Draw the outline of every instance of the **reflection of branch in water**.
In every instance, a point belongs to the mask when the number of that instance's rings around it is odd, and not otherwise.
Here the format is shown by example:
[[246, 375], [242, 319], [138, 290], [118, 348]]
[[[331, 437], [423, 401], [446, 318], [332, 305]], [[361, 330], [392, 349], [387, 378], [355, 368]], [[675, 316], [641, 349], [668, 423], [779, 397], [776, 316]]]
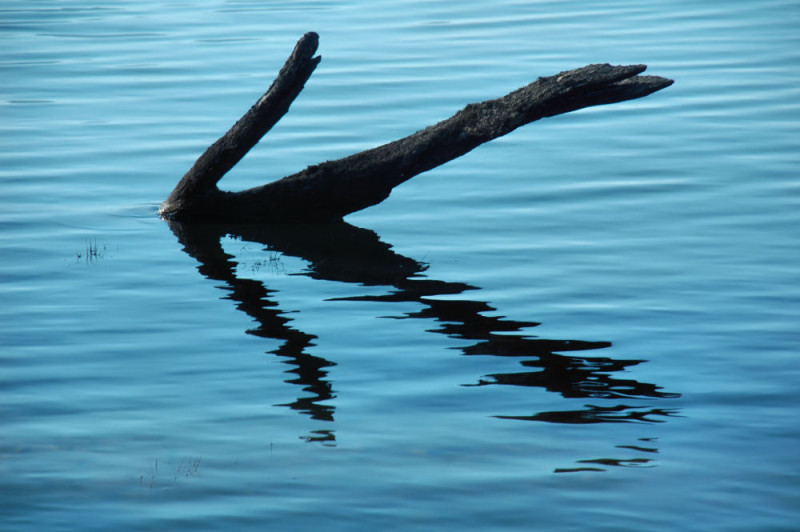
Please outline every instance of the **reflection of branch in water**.
[[526, 360], [520, 363], [527, 367], [542, 367], [540, 372], [522, 372], [507, 374], [494, 374], [488, 375], [480, 381], [478, 385], [495, 384], [543, 387], [549, 391], [557, 392], [568, 398], [625, 398], [638, 397], [673, 398], [677, 395], [659, 391], [659, 387], [653, 384], [639, 382], [634, 380], [613, 378], [607, 373], [624, 371], [628, 367], [643, 362], [638, 360], [615, 360], [607, 358], [585, 358], [559, 355], [551, 352], [537, 353], [538, 360]]
[[[614, 467], [639, 468], [648, 467], [655, 467], [655, 459], [640, 456], [636, 456], [631, 458], [600, 458], [580, 460], [575, 463], [588, 465], [581, 465], [576, 467], [564, 468], [556, 468], [553, 473], [603, 472], [607, 470], [601, 466]], [[633, 451], [647, 455], [651, 455], [658, 452], [657, 448], [652, 447], [652, 444], [655, 440], [651, 438], [640, 438], [639, 441], [648, 443], [647, 447], [640, 445], [617, 445], [616, 449], [623, 449], [627, 452]]]
[[631, 467], [655, 467], [650, 459], [640, 458], [621, 459], [607, 458], [599, 458], [595, 459], [579, 460], [578, 463], [583, 464], [593, 464], [589, 466], [582, 466], [571, 468], [558, 468], [553, 471], [556, 473], [598, 472], [606, 471], [606, 469], [597, 466]]
[[642, 360], [616, 360], [609, 358], [567, 356], [556, 353], [593, 350], [609, 347], [610, 342], [597, 342], [533, 338], [522, 334], [508, 334], [540, 325], [535, 322], [515, 321], [483, 314], [496, 310], [484, 302], [459, 300], [439, 300], [428, 297], [445, 293], [454, 294], [473, 287], [435, 281], [407, 279], [395, 285], [401, 290], [388, 295], [345, 298], [351, 300], [419, 302], [426, 306], [418, 312], [405, 314], [403, 318], [433, 319], [443, 324], [430, 332], [445, 333], [448, 337], [478, 342], [461, 348], [465, 355], [484, 355], [534, 358], [521, 361], [522, 366], [541, 368], [541, 371], [486, 375], [475, 386], [494, 384], [541, 387], [569, 398], [676, 397], [672, 394], [660, 392], [657, 385], [626, 379], [613, 379], [608, 373], [625, 371], [628, 367], [640, 364]]
[[[188, 253], [200, 262], [199, 271], [211, 279], [224, 281], [237, 307], [256, 319], [260, 325], [249, 334], [282, 340], [283, 344], [273, 353], [286, 358], [297, 377], [286, 382], [301, 385], [312, 396], [299, 398], [286, 406], [310, 414], [314, 419], [333, 420], [334, 407], [320, 403], [334, 397], [324, 369], [334, 363], [307, 353], [316, 337], [292, 327], [291, 322], [271, 299], [275, 293], [258, 281], [236, 278], [236, 263], [222, 250], [221, 239], [227, 235], [263, 244], [271, 251], [300, 258], [310, 263], [305, 275], [312, 278], [365, 285], [392, 287], [388, 294], [347, 297], [338, 300], [416, 303], [421, 309], [398, 318], [432, 320], [440, 324], [430, 331], [474, 343], [460, 348], [465, 355], [485, 355], [523, 358], [521, 365], [540, 370], [486, 375], [472, 386], [496, 384], [543, 388], [569, 398], [659, 398], [676, 396], [660, 392], [656, 385], [633, 380], [612, 378], [609, 374], [624, 371], [642, 361], [559, 355], [608, 347], [610, 343], [535, 338], [521, 332], [540, 324], [486, 315], [495, 310], [485, 302], [436, 298], [443, 295], [456, 295], [477, 288], [466, 284], [427, 279], [419, 276], [426, 268], [424, 264], [396, 253], [373, 232], [343, 223], [320, 225], [186, 225], [170, 221], [171, 227]], [[615, 407], [593, 407], [573, 412], [545, 412], [529, 416], [497, 416], [507, 418], [566, 423], [587, 423], [633, 421], [653, 421], [649, 416], [670, 416], [671, 411], [656, 409], [641, 411], [622, 405]], [[324, 431], [308, 437], [312, 441], [333, 441], [333, 431]]]
[[335, 364], [322, 358], [305, 353], [316, 337], [291, 327], [290, 321], [270, 298], [276, 292], [265, 288], [260, 281], [238, 278], [235, 273], [237, 265], [232, 256], [225, 253], [220, 240], [228, 233], [223, 227], [212, 225], [195, 225], [171, 223], [170, 226], [188, 254], [201, 263], [197, 270], [207, 278], [225, 283], [224, 289], [230, 292], [226, 298], [237, 302], [236, 307], [255, 319], [259, 326], [246, 332], [255, 336], [283, 340], [282, 344], [271, 353], [287, 358], [287, 363], [293, 366], [287, 372], [297, 375], [287, 383], [301, 385], [304, 392], [310, 393], [311, 397], [300, 397], [284, 406], [309, 414], [313, 419], [333, 421], [333, 406], [318, 404], [334, 397], [324, 369]]
[[[606, 407], [586, 405], [586, 410], [552, 412], [543, 412], [530, 416], [495, 416], [502, 419], [511, 419], [541, 421], [556, 423], [576, 424], [605, 423], [612, 422], [616, 423], [631, 422], [662, 422], [661, 418], [675, 416], [677, 412], [671, 409], [662, 409], [621, 405]], [[656, 420], [651, 418], [657, 416]]]

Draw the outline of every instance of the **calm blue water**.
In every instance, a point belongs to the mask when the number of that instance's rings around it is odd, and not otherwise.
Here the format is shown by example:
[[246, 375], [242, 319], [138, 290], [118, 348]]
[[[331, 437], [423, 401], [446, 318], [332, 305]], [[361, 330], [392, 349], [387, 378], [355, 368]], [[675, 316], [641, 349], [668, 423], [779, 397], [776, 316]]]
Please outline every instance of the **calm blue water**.
[[[667, 2], [401, 1], [391, 3], [327, 1], [71, 2], [0, 2], [0, 530], [411, 530], [796, 530], [800, 519], [800, 430], [796, 421], [800, 404], [800, 5], [791, 1]], [[676, 85], [645, 99], [581, 111], [534, 123], [401, 186], [382, 204], [347, 217], [348, 226], [315, 228], [172, 226], [156, 217], [157, 207], [197, 156], [262, 94], [303, 32], [320, 32], [322, 62], [290, 112], [221, 184], [242, 189], [397, 138], [448, 116], [469, 102], [498, 97], [541, 76], [597, 62], [644, 63]]]

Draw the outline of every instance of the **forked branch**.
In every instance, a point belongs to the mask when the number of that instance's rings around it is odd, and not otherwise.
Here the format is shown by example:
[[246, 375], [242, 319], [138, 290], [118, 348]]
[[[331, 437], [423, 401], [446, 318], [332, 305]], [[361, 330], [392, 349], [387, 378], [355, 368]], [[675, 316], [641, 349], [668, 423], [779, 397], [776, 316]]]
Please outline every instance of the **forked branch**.
[[345, 215], [378, 203], [385, 199], [394, 187], [415, 176], [467, 153], [479, 145], [506, 134], [532, 121], [587, 107], [640, 98], [669, 86], [674, 81], [661, 77], [639, 75], [646, 69], [646, 65], [614, 66], [606, 64], [592, 65], [543, 78], [500, 98], [469, 105], [451, 117], [399, 140], [337, 160], [311, 166], [300, 172], [261, 186], [238, 192], [220, 191], [215, 184], [287, 111], [320, 60], [314, 56], [318, 42], [317, 34], [309, 33], [302, 37], [267, 93], [220, 139], [205, 152], [179, 183], [161, 207], [160, 214], [168, 219], [231, 222], [324, 222], [340, 220]]

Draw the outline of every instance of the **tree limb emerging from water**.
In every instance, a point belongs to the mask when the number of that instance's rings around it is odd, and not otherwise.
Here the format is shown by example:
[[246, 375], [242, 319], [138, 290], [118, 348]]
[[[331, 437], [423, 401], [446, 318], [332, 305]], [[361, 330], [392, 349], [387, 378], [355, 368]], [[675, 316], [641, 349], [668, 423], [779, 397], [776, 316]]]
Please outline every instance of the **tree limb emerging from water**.
[[669, 86], [673, 81], [662, 77], [639, 75], [646, 69], [645, 65], [618, 66], [595, 64], [543, 78], [500, 98], [469, 105], [451, 117], [399, 140], [337, 160], [310, 166], [303, 171], [264, 185], [237, 192], [222, 191], [216, 186], [219, 181], [287, 112], [320, 61], [315, 55], [318, 45], [318, 34], [311, 32], [303, 36], [268, 90], [227, 133], [209, 147], [184, 176], [160, 208], [161, 217], [174, 220], [236, 223], [328, 222], [341, 220], [343, 216], [376, 204], [387, 198], [393, 188], [413, 177], [467, 153], [479, 145], [509, 133], [519, 127], [539, 119], [593, 106], [640, 98]]

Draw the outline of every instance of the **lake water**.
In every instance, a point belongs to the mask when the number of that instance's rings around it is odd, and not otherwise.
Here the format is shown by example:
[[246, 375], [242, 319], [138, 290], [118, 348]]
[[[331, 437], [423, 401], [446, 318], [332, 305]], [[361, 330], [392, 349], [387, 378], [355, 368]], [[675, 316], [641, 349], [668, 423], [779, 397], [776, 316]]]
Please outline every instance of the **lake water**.
[[[0, 530], [799, 530], [800, 512], [800, 5], [790, 1], [421, 2], [203, 0], [192, 2], [0, 2]], [[543, 76], [597, 62], [649, 64], [649, 72], [676, 79], [674, 86], [641, 100], [588, 109], [536, 122], [400, 186], [386, 201], [330, 227], [172, 226], [156, 217], [157, 208], [192, 162], [264, 92], [301, 34], [318, 31], [322, 62], [287, 116], [220, 184], [228, 189], [244, 189], [402, 136], [449, 116], [467, 103], [497, 97]]]

